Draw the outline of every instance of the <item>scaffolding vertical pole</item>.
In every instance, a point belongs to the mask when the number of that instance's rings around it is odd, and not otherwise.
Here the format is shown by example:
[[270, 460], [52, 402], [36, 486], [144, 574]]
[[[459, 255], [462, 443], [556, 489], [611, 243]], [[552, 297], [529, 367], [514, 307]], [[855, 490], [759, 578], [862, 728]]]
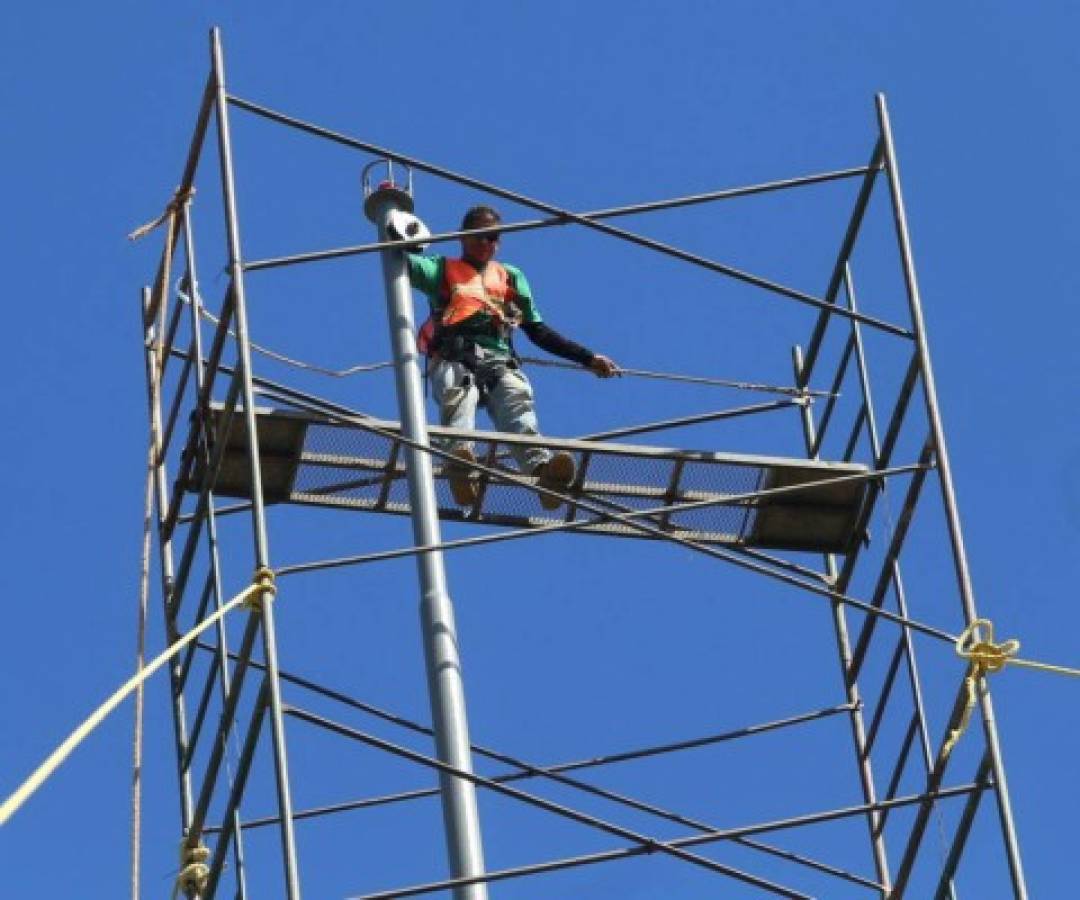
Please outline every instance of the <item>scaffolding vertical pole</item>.
[[[228, 113], [228, 98], [225, 90], [223, 54], [219, 28], [211, 30], [211, 49], [220, 165], [227, 230], [230, 275], [234, 299], [236, 338], [252, 485], [252, 527], [256, 568], [261, 570], [270, 567], [252, 379], [250, 339], [248, 327]], [[261, 616], [266, 687], [269, 703], [282, 852], [288, 900], [299, 900], [300, 894], [292, 806], [289, 781], [272, 597], [268, 590], [261, 593], [257, 615]]]
[[[891, 196], [893, 214], [915, 339], [927, 412], [937, 460], [937, 467], [965, 620], [969, 626], [978, 618], [967, 558], [961, 530], [958, 508], [932, 369], [927, 338], [892, 133], [884, 94], [878, 93], [876, 102], [880, 131], [885, 150], [885, 165]], [[979, 686], [979, 698], [985, 734], [992, 765], [994, 785], [1005, 848], [1015, 897], [1026, 900], [1028, 896], [996, 723], [990, 695], [984, 679]]]
[[[918, 719], [918, 734], [925, 772], [928, 778], [933, 770], [934, 756], [930, 746], [926, 712], [912, 633], [906, 624], [901, 627], [906, 666], [914, 711]], [[877, 461], [882, 455], [866, 353], [860, 323], [852, 321], [851, 326], [858, 377], [863, 404], [866, 411], [866, 431], [872, 459]], [[891, 579], [896, 596], [898, 612], [906, 620], [909, 615], [899, 561], [895, 558], [891, 564]], [[845, 263], [843, 269], [843, 286], [849, 309], [857, 310], [856, 294], [850, 263]], [[957, 900], [954, 884], [948, 879], [947, 900]], [[882, 497], [887, 501], [887, 485], [883, 484], [881, 489]]]
[[[857, 681], [851, 678], [852, 651], [845, 609], [841, 603], [833, 601], [831, 605], [838, 654], [847, 702], [851, 706], [850, 720], [864, 802], [871, 807], [878, 802], [870, 757], [868, 750], [865, 724], [862, 712], [862, 702]], [[880, 810], [867, 813], [867, 823], [876, 872], [883, 889], [882, 896], [888, 896], [891, 888], [891, 878], [883, 830], [883, 818]], [[809, 403], [805, 402], [800, 405], [801, 418], [807, 452], [811, 453], [816, 443], [815, 425]], [[794, 373], [797, 384], [805, 383], [805, 363], [802, 348], [796, 345], [792, 351]], [[828, 553], [824, 558], [827, 574], [835, 586], [839, 571], [834, 556]]]
[[[429, 445], [409, 280], [403, 253], [387, 248], [381, 255], [402, 434], [412, 443], [404, 448], [414, 541], [420, 547], [439, 545], [441, 540], [430, 453], [420, 449]], [[416, 559], [421, 590], [420, 611], [436, 748], [438, 759], [466, 773], [472, 772], [464, 689], [452, 603], [449, 595], [442, 552], [418, 553]], [[453, 878], [483, 876], [484, 860], [474, 783], [440, 771], [441, 796], [448, 854]], [[412, 195], [388, 182], [382, 185], [365, 201], [365, 212], [378, 228], [380, 241], [386, 241], [389, 216], [396, 210], [412, 211]], [[455, 887], [454, 900], [487, 900], [486, 883]]]
[[[169, 495], [162, 439], [161, 361], [161, 333], [148, 314], [152, 307], [152, 295], [149, 287], [143, 287], [140, 315], [144, 324], [145, 361], [152, 450], [154, 457], [154, 486], [157, 514], [158, 548], [164, 619], [167, 640], [171, 642], [176, 632], [175, 615], [170, 608], [171, 593], [175, 585], [175, 570], [171, 539], [164, 534], [163, 525], [169, 505]], [[186, 714], [179, 659], [170, 662], [169, 667], [175, 747], [177, 756], [182, 834], [186, 836], [192, 823], [193, 802], [190, 772], [182, 765], [189, 748]]]
[[[191, 197], [184, 202], [182, 221], [186, 263], [187, 284], [189, 292], [189, 309], [192, 334], [191, 343], [192, 365], [194, 376], [196, 407], [195, 414], [203, 423], [202, 434], [209, 435], [209, 428], [203, 417], [206, 411], [198, 406], [204, 392], [205, 379], [202, 339], [202, 306], [199, 289], [193, 229], [191, 223]], [[216, 609], [222, 608], [222, 581], [215, 512], [211, 493], [206, 510], [206, 522], [209, 562], [213, 581], [212, 590]], [[234, 839], [233, 844], [235, 875], [237, 887], [235, 900], [247, 900], [247, 895], [242, 830], [239, 811], [235, 810], [233, 816]], [[219, 620], [216, 626], [217, 645], [215, 651], [218, 666], [219, 686], [224, 704], [228, 703], [230, 680], [227, 635], [224, 621]], [[205, 464], [209, 468], [209, 443], [205, 443], [201, 452], [206, 453]]]

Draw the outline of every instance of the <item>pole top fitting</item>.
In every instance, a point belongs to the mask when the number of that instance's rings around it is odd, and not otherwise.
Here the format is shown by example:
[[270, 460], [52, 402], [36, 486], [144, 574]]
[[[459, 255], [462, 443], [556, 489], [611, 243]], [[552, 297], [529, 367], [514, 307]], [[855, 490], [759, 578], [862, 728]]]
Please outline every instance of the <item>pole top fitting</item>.
[[[400, 185], [395, 179], [394, 162], [389, 159], [378, 159], [366, 165], [362, 171], [361, 179], [364, 198], [364, 213], [373, 223], [380, 224], [387, 207], [410, 212], [414, 210], [412, 169], [399, 163], [399, 168], [404, 170], [405, 183]], [[376, 184], [372, 172], [381, 167], [384, 169], [383, 176]]]

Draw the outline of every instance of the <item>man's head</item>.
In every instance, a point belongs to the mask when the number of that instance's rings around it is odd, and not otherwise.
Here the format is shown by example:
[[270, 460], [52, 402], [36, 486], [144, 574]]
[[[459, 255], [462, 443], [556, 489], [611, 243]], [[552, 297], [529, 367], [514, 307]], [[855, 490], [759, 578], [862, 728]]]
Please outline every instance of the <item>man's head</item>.
[[[463, 256], [470, 261], [480, 264], [486, 264], [495, 256], [499, 242], [498, 232], [487, 235], [462, 237], [461, 242]], [[462, 220], [461, 230], [479, 229], [501, 224], [501, 215], [490, 206], [478, 205], [467, 210]]]

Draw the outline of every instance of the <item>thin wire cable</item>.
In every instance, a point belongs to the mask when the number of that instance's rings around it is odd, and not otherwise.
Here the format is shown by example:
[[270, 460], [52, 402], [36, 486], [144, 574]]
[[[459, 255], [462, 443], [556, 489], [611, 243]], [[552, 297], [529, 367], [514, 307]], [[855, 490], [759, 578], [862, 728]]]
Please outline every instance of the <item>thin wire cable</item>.
[[[826, 391], [743, 381], [621, 367], [617, 374], [624, 376], [759, 392], [773, 393], [794, 397], [831, 397], [839, 395]], [[252, 350], [282, 363], [304, 370], [332, 377], [342, 378], [393, 367], [392, 361], [369, 364], [361, 364], [340, 370], [331, 369], [292, 357], [251, 341]], [[542, 367], [555, 368], [586, 373], [590, 371], [577, 364], [538, 357], [522, 356], [521, 361]], [[215, 325], [220, 321], [200, 303], [199, 314]], [[182, 302], [191, 303], [191, 297], [178, 287], [177, 292]], [[229, 334], [235, 336], [230, 329]]]
[[[358, 364], [342, 370], [335, 370], [293, 358], [251, 341], [249, 343], [253, 351], [287, 365], [300, 369], [331, 377], [343, 378], [358, 374], [362, 374], [393, 367], [392, 361], [369, 364]], [[199, 314], [215, 325], [221, 324], [219, 319], [207, 310], [204, 304], [199, 302]], [[188, 304], [192, 303], [190, 296], [178, 288], [177, 293], [181, 301]], [[230, 329], [228, 333], [235, 338], [235, 332]]]
[[[826, 391], [742, 381], [655, 371], [632, 368], [619, 367], [617, 375], [726, 388], [781, 394], [786, 396], [801, 397], [805, 396], [822, 397], [839, 396]], [[585, 373], [591, 371], [577, 364], [548, 359], [526, 356], [521, 356], [522, 361], [538, 366], [579, 371]]]

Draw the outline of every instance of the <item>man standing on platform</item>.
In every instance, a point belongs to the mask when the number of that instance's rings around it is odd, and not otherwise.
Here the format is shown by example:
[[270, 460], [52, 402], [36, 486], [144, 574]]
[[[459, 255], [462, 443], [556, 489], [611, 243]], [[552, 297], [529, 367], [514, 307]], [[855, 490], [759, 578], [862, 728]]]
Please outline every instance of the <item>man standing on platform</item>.
[[[494, 259], [501, 241], [497, 230], [485, 234], [462, 237], [460, 260], [434, 255], [406, 254], [411, 285], [427, 295], [432, 314], [420, 332], [420, 349], [429, 356], [429, 374], [442, 426], [474, 430], [477, 405], [485, 405], [498, 430], [514, 434], [539, 435], [533, 391], [512, 346], [512, 331], [519, 327], [533, 343], [552, 354], [580, 364], [604, 379], [620, 374], [614, 361], [566, 338], [543, 323], [522, 270]], [[573, 457], [565, 452], [554, 453], [540, 446], [512, 448], [521, 471], [537, 476], [540, 486], [564, 493], [576, 475]], [[476, 501], [477, 492], [467, 466], [449, 468], [449, 482], [455, 502], [466, 507]], [[493, 228], [501, 224], [501, 215], [489, 206], [474, 206], [464, 214], [461, 230]], [[467, 462], [475, 461], [470, 443], [459, 442], [450, 447], [456, 456]], [[558, 509], [560, 500], [541, 494], [539, 499], [546, 510]]]

